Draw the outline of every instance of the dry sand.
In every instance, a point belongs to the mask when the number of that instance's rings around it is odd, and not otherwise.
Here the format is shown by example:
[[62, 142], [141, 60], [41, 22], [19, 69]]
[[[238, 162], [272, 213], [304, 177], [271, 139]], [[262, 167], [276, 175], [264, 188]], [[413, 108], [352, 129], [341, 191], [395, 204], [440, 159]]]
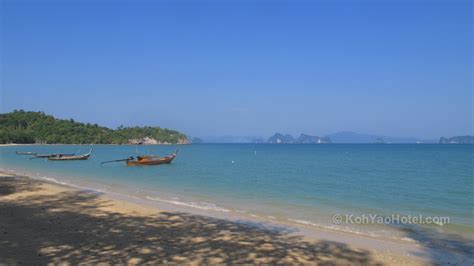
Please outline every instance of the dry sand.
[[81, 263], [129, 263], [133, 264], [146, 263], [215, 264], [219, 263], [292, 264], [395, 265], [423, 265], [430, 264], [426, 258], [398, 252], [362, 248], [339, 241], [324, 239], [312, 239], [288, 233], [284, 230], [272, 230], [221, 219], [180, 212], [170, 212], [160, 211], [154, 208], [109, 198], [103, 195], [9, 174], [0, 174], [0, 263], [12, 264]]

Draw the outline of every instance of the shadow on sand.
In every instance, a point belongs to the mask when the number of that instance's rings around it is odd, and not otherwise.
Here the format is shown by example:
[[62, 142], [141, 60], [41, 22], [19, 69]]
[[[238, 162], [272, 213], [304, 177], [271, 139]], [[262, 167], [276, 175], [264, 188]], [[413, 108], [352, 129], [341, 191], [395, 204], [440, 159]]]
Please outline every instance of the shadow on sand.
[[24, 178], [8, 177], [0, 177], [0, 197], [5, 196], [9, 196], [7, 195], [28, 191], [35, 191], [39, 190], [39, 185], [42, 184], [38, 181]]
[[404, 225], [402, 228], [396, 227], [407, 235], [406, 236], [416, 241], [422, 245], [424, 252], [421, 256], [428, 257], [433, 262], [437, 264], [448, 265], [448, 264], [455, 265], [474, 265], [474, 245], [473, 241], [454, 234], [441, 233], [432, 228], [423, 227], [416, 225]]
[[48, 195], [33, 195], [13, 200], [2, 200], [2, 197], [24, 190], [32, 191], [38, 188], [41, 183], [23, 178], [1, 177], [0, 185], [0, 261], [8, 264], [29, 263], [69, 262], [75, 264], [80, 262], [87, 263], [107, 262], [114, 263], [256, 263], [296, 263], [315, 262], [329, 265], [352, 264], [372, 265], [377, 264], [367, 251], [353, 249], [344, 244], [330, 241], [309, 242], [282, 230], [270, 230], [224, 220], [189, 214], [164, 212], [148, 217], [129, 215], [98, 209], [111, 203], [94, 193], [69, 191]]

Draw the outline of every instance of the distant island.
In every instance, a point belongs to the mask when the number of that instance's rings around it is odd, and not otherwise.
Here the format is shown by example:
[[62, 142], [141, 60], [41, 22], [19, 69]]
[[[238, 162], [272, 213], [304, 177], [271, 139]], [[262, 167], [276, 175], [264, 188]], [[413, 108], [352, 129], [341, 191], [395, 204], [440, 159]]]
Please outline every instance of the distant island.
[[296, 138], [290, 134], [275, 133], [271, 137], [267, 138], [259, 136], [235, 136], [207, 137], [195, 138], [199, 141], [192, 141], [192, 143], [251, 143], [258, 144], [262, 143], [277, 144], [361, 144], [436, 144], [440, 143], [442, 144], [473, 143], [474, 136], [460, 136], [448, 138], [434, 139], [424, 139], [413, 137], [394, 137], [381, 135], [357, 133], [350, 131], [341, 131], [334, 133], [325, 135], [321, 137], [307, 134], [300, 134], [300, 136]]
[[196, 144], [202, 143], [204, 142], [201, 138], [195, 137], [191, 139], [191, 143]]
[[469, 135], [465, 136], [456, 136], [447, 138], [445, 137], [441, 137], [439, 141], [440, 144], [474, 144], [474, 136], [470, 136]]
[[354, 143], [365, 144], [402, 143], [438, 143], [438, 139], [422, 139], [411, 137], [395, 137], [387, 136], [372, 134], [368, 134], [358, 133], [350, 131], [343, 131], [325, 135], [332, 140], [333, 143]]
[[298, 138], [294, 138], [292, 135], [288, 134], [284, 135], [280, 133], [276, 133], [268, 139], [267, 143], [286, 144], [326, 144], [331, 143], [331, 139], [327, 137], [323, 137], [313, 136], [305, 134], [301, 134]]
[[41, 112], [37, 112], [18, 110], [12, 112], [0, 114], [0, 144], [16, 143], [19, 144], [117, 144], [186, 144], [189, 142], [187, 136], [177, 131], [158, 127], [125, 127], [121, 126], [116, 129], [112, 129], [95, 124], [75, 122], [73, 119], [59, 119]]

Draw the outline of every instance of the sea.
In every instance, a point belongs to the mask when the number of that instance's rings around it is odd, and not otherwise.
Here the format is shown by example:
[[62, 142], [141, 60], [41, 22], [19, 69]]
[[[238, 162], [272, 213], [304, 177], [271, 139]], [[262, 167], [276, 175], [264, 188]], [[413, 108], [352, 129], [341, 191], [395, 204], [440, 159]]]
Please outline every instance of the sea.
[[[157, 203], [197, 210], [201, 213], [228, 215], [269, 223], [280, 223], [393, 238], [410, 239], [410, 233], [417, 229], [443, 235], [457, 236], [474, 241], [474, 145], [404, 144], [329, 144], [325, 145], [297, 144], [193, 144], [187, 145], [42, 145], [0, 147], [0, 170], [107, 194], [118, 195], [146, 204]], [[148, 154], [166, 156], [178, 149], [178, 155], [171, 165], [129, 167], [123, 162], [100, 164], [100, 162]], [[62, 153], [86, 153], [93, 148], [91, 159], [84, 161], [49, 161], [45, 159], [29, 160], [31, 156], [17, 155], [16, 151], [31, 151], [39, 154]]]

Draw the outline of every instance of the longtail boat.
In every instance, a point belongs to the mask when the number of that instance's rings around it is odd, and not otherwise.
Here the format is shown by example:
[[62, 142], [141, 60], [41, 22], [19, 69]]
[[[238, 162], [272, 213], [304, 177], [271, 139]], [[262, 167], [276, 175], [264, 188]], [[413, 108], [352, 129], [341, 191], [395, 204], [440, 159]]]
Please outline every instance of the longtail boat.
[[19, 155], [35, 155], [38, 153], [34, 152], [20, 152], [16, 151], [16, 154]]
[[31, 159], [29, 160], [35, 159], [48, 158], [52, 157], [69, 156], [73, 156], [76, 154], [42, 154], [38, 155], [34, 155], [34, 157], [28, 159]]
[[153, 165], [168, 164], [169, 164], [176, 158], [178, 150], [177, 149], [174, 153], [168, 156], [163, 157], [157, 156], [137, 156], [135, 159], [133, 156], [125, 159], [101, 162], [101, 164], [113, 162], [119, 162], [123, 161], [125, 162], [127, 166]]
[[87, 154], [81, 155], [63, 155], [61, 154], [56, 156], [48, 157], [46, 158], [49, 160], [57, 161], [74, 160], [86, 160], [91, 156], [92, 150], [92, 148]]

